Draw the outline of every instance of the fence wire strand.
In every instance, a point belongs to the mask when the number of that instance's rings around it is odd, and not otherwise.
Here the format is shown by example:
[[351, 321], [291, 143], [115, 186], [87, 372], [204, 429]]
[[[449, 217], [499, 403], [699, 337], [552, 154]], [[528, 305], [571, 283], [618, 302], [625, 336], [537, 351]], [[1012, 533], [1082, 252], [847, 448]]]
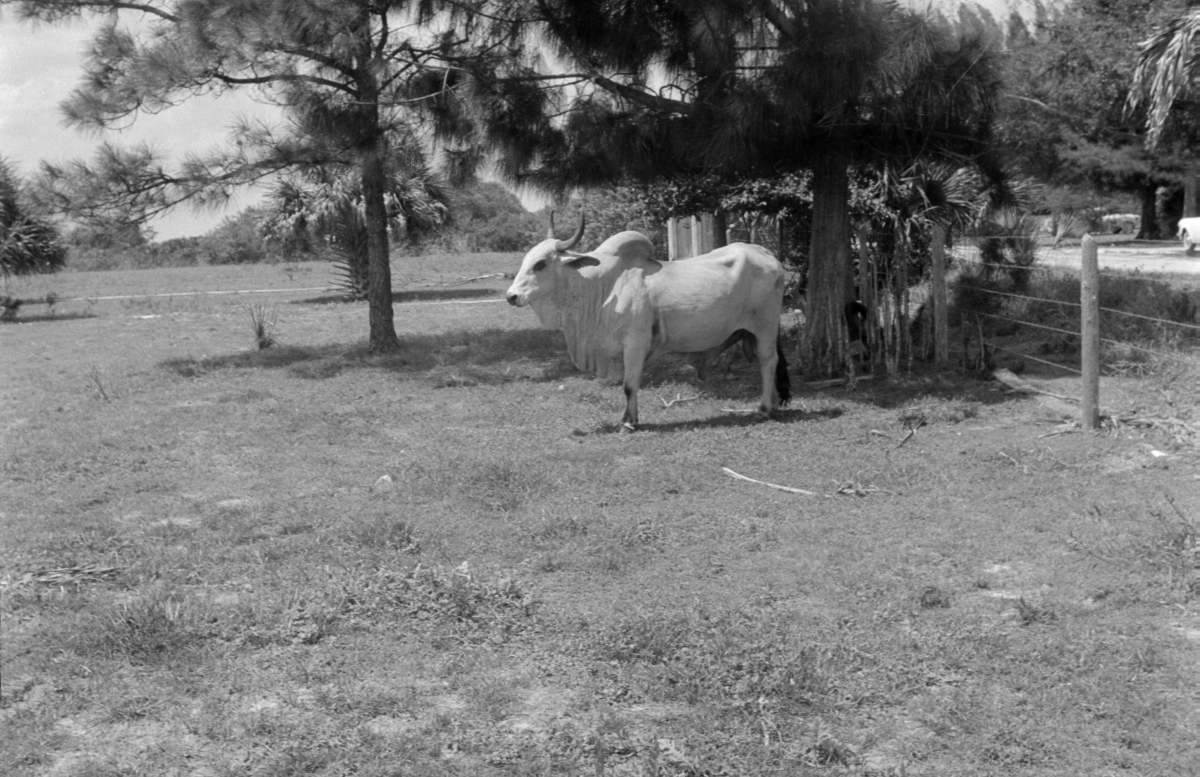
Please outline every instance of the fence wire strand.
[[990, 347], [996, 350], [1012, 354], [1021, 358], [1026, 359], [1079, 375], [1083, 375], [1082, 371], [1069, 366], [1050, 361], [1037, 357], [993, 344]]
[[1074, 337], [1080, 337], [1081, 333], [1077, 331], [1073, 331], [1041, 324], [1031, 322], [1019, 319], [982, 312], [979, 312], [974, 314], [999, 320], [1007, 321], [1021, 325], [1050, 331], [1063, 334]]
[[[1200, 332], [1200, 325], [1163, 319], [1111, 308], [1101, 307], [1102, 312], [1190, 330]], [[1052, 304], [1056, 304], [1080, 308], [1081, 304], [1077, 302], [1036, 297], [1027, 295], [1022, 295], [982, 288], [965, 284], [960, 281], [959, 286], [976, 291], [1016, 299], [1021, 299]], [[1010, 270], [1014, 269], [1071, 272], [1070, 268], [1052, 268], [1022, 267], [992, 263], [980, 262], [962, 259], [963, 263], [1001, 268]]]
[[960, 283], [959, 287], [970, 289], [976, 291], [1017, 299], [1021, 299], [1033, 301], [1077, 307], [1081, 307], [1081, 303], [1060, 300], [1056, 300], [1016, 294], [977, 287]]

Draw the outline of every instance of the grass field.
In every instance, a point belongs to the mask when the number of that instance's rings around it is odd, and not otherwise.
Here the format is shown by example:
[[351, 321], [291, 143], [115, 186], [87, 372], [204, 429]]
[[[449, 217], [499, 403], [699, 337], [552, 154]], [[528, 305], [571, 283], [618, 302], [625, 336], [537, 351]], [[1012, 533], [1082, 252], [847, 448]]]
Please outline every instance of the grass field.
[[[1200, 450], [1176, 425], [1122, 426], [1095, 436], [1070, 430], [1037, 400], [943, 370], [821, 391], [800, 389], [793, 406], [768, 423], [739, 412], [757, 405], [756, 368], [732, 357], [703, 384], [680, 359], [656, 357], [643, 384], [641, 431], [617, 435], [622, 392], [573, 370], [558, 333], [539, 331], [532, 313], [502, 304], [505, 279], [461, 280], [517, 268], [518, 256], [407, 259], [397, 267], [399, 355], [366, 354], [366, 308], [325, 295], [326, 267], [305, 265], [72, 274], [26, 282], [18, 295], [57, 294], [54, 309], [22, 308], [19, 323], [0, 325], [4, 499], [1, 508], [0, 774], [66, 777], [289, 775], [1193, 775], [1200, 760], [1200, 631], [1196, 539], [1200, 517]], [[1105, 412], [1195, 419], [1195, 382], [1105, 380]], [[256, 349], [252, 309], [270, 320], [275, 347]], [[239, 289], [276, 290], [250, 295], [152, 296]], [[724, 470], [813, 493], [792, 493], [732, 477]]]

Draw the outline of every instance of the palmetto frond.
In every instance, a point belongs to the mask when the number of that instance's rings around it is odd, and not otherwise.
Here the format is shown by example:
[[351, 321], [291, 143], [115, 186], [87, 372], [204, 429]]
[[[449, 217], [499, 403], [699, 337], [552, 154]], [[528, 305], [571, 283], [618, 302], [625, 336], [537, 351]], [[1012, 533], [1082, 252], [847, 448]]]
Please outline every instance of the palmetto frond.
[[61, 242], [56, 229], [50, 224], [27, 213], [22, 199], [18, 177], [6, 160], [0, 157], [0, 274], [4, 277], [57, 271], [65, 264], [66, 248]]
[[1162, 30], [1142, 43], [1127, 104], [1128, 111], [1133, 112], [1144, 105], [1147, 111], [1147, 147], [1153, 149], [1161, 137], [1174, 102], [1186, 94], [1200, 70], [1200, 52], [1195, 44], [1200, 33], [1200, 9], [1192, 9], [1189, 13], [1168, 23]]

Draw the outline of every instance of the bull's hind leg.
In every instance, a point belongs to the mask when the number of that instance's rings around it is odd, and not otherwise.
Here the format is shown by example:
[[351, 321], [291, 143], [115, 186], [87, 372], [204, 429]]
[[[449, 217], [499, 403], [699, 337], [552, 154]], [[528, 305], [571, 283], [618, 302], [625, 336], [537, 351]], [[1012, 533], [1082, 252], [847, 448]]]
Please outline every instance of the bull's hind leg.
[[762, 382], [762, 398], [760, 404], [759, 411], [769, 417], [778, 409], [780, 402], [780, 396], [776, 386], [776, 375], [780, 357], [776, 348], [777, 334], [759, 334], [756, 338], [756, 353], [759, 363]]

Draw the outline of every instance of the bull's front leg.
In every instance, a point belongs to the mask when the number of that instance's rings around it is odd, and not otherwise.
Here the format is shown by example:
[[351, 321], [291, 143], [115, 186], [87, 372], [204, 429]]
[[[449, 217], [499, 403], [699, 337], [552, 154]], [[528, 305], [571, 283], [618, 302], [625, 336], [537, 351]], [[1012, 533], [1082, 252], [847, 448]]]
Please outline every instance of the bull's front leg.
[[623, 387], [626, 399], [626, 408], [622, 420], [622, 431], [635, 431], [638, 421], [638, 407], [637, 396], [643, 367], [650, 350], [649, 343], [640, 342], [626, 343], [623, 353], [624, 376]]

